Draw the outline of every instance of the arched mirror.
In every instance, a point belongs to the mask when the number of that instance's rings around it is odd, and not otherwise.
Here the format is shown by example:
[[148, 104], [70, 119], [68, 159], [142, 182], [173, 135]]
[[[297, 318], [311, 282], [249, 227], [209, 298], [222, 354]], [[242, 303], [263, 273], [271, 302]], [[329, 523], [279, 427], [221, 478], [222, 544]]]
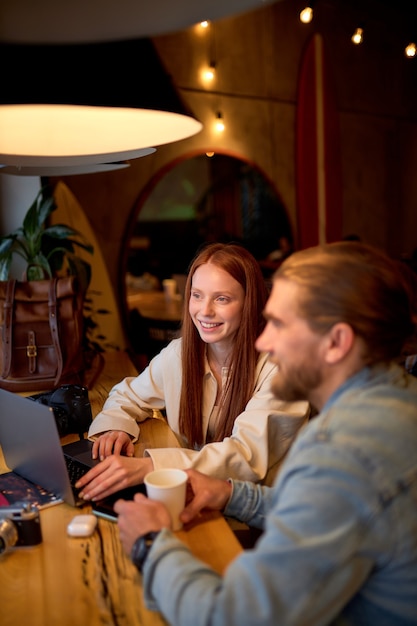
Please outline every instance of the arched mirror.
[[[285, 242], [288, 249], [292, 249], [293, 235], [286, 210], [274, 186], [258, 168], [246, 161], [229, 155], [216, 153], [212, 157], [202, 154], [182, 159], [172, 164], [153, 180], [147, 190], [138, 200], [135, 207], [125, 250], [124, 277], [126, 292], [129, 334], [134, 330], [134, 348], [138, 343], [138, 313], [141, 320], [155, 320], [173, 328], [178, 324], [181, 315], [183, 286], [189, 264], [201, 245], [210, 241], [233, 241], [242, 243], [261, 262], [266, 279], [271, 268], [265, 260], [271, 252], [276, 251], [285, 255], [286, 250], [280, 251], [280, 242]], [[174, 297], [163, 290], [164, 280], [173, 278], [176, 282]]]

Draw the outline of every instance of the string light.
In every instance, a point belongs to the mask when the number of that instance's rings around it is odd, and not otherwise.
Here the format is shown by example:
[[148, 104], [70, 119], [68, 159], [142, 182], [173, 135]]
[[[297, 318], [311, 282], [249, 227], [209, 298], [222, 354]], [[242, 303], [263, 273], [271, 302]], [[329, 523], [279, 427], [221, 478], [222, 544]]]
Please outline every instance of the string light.
[[[200, 76], [202, 81], [207, 84], [207, 85], [210, 90], [211, 83], [215, 80], [217, 72], [215, 38], [214, 25], [208, 32], [208, 38], [207, 43], [209, 47], [208, 54], [208, 58], [211, 59], [209, 64], [200, 69]], [[224, 121], [221, 112], [217, 112], [213, 128], [214, 132], [221, 134], [225, 129]], [[209, 21], [204, 21], [199, 24], [201, 28], [200, 35], [210, 25]], [[213, 151], [206, 152], [207, 157], [215, 156]]]
[[415, 43], [414, 42], [410, 42], [406, 47], [404, 51], [407, 58], [412, 58], [416, 56], [417, 51], [417, 47]]
[[[314, 1], [309, 1], [299, 14], [299, 18], [301, 22], [307, 24], [311, 22], [313, 18], [313, 13]], [[351, 37], [352, 44], [359, 45], [363, 43], [364, 35], [364, 25], [362, 24], [356, 28], [354, 32]], [[404, 54], [406, 58], [413, 58], [417, 56], [417, 42], [412, 40], [408, 44], [404, 49]]]
[[351, 41], [356, 45], [358, 45], [362, 43], [363, 41], [363, 28], [361, 27], [357, 27], [359, 28], [356, 28], [351, 38]]
[[214, 80], [216, 72], [216, 64], [213, 62], [211, 62], [210, 65], [202, 70], [202, 77], [205, 83], [206, 82], [211, 82]]
[[216, 132], [221, 133], [225, 130], [225, 126], [222, 114], [220, 113], [222, 112], [218, 112], [216, 116], [215, 127]]
[[301, 22], [306, 24], [311, 22], [313, 18], [313, 7], [311, 2], [310, 4], [305, 7], [300, 13], [299, 17]]

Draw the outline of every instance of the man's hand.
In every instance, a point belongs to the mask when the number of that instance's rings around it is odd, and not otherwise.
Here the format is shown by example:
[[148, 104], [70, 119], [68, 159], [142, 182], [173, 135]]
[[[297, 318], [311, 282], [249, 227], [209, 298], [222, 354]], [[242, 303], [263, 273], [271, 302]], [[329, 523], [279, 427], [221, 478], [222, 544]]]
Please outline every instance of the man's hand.
[[93, 442], [92, 453], [92, 458], [95, 459], [99, 458], [101, 461], [112, 454], [123, 454], [126, 456], [130, 457], [134, 456], [134, 446], [129, 435], [123, 431], [112, 430], [104, 433]]
[[[165, 528], [172, 528], [169, 512], [163, 503], [148, 498], [140, 493], [134, 495], [134, 501], [118, 500], [113, 507], [118, 516], [118, 524], [122, 545], [127, 554], [131, 553], [133, 545], [137, 538], [150, 532], [157, 532]], [[190, 487], [193, 493], [193, 497], [180, 516], [183, 523], [187, 523], [196, 517], [203, 509], [222, 510], [226, 505], [232, 493], [232, 485], [227, 481], [209, 477], [195, 470], [185, 470], [188, 475]]]
[[223, 510], [227, 503], [232, 493], [232, 485], [227, 481], [218, 479], [207, 476], [195, 470], [185, 470], [188, 476], [190, 486], [193, 493], [193, 497], [184, 510], [180, 517], [183, 523], [188, 523], [198, 515], [205, 508], [213, 510]]
[[171, 528], [171, 520], [167, 509], [164, 504], [147, 498], [142, 494], [135, 494], [133, 501], [117, 500], [113, 508], [118, 515], [118, 524], [121, 542], [126, 553], [130, 555], [134, 543], [137, 538], [150, 532], [156, 532], [162, 530], [162, 528]]
[[121, 456], [117, 454], [112, 454], [88, 471], [76, 484], [76, 488], [81, 490], [79, 495], [86, 500], [99, 500], [106, 497], [119, 490], [142, 483], [146, 474], [153, 470], [153, 463], [150, 457], [142, 458]]

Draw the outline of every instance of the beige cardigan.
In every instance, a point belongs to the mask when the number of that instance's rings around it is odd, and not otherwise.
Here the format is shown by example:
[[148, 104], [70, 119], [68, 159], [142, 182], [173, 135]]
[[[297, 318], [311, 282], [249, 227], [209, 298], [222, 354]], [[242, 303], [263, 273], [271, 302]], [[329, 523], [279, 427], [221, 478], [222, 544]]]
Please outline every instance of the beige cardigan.
[[[204, 473], [221, 478], [234, 478], [271, 484], [277, 469], [301, 426], [308, 420], [309, 407], [307, 402], [288, 403], [275, 399], [270, 390], [270, 383], [276, 372], [276, 366], [268, 361], [268, 356], [261, 354], [257, 364], [255, 392], [242, 413], [236, 417], [232, 435], [219, 442], [205, 444], [198, 450], [188, 448], [148, 449], [145, 454], [151, 456], [155, 469], [165, 467], [194, 468]], [[181, 339], [175, 339], [152, 360], [147, 368], [136, 377], [126, 378], [113, 387], [101, 411], [92, 422], [88, 435], [91, 440], [107, 430], [121, 430], [129, 433], [134, 441], [138, 441], [140, 430], [137, 423], [151, 416], [153, 409], [166, 409], [167, 422], [185, 447], [185, 442], [179, 431], [179, 406], [182, 370], [181, 363]], [[203, 420], [203, 431], [207, 434], [210, 416], [213, 410], [217, 391], [217, 383], [206, 360], [204, 379], [203, 415], [195, 417]]]

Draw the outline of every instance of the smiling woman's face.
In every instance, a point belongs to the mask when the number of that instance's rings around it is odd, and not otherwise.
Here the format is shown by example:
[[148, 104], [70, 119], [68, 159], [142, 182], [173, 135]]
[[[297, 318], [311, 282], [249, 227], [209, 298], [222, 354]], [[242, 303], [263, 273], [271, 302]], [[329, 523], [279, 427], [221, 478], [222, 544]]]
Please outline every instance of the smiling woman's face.
[[193, 275], [189, 305], [189, 313], [204, 343], [231, 342], [240, 324], [245, 296], [243, 288], [229, 273], [209, 262], [200, 266]]

